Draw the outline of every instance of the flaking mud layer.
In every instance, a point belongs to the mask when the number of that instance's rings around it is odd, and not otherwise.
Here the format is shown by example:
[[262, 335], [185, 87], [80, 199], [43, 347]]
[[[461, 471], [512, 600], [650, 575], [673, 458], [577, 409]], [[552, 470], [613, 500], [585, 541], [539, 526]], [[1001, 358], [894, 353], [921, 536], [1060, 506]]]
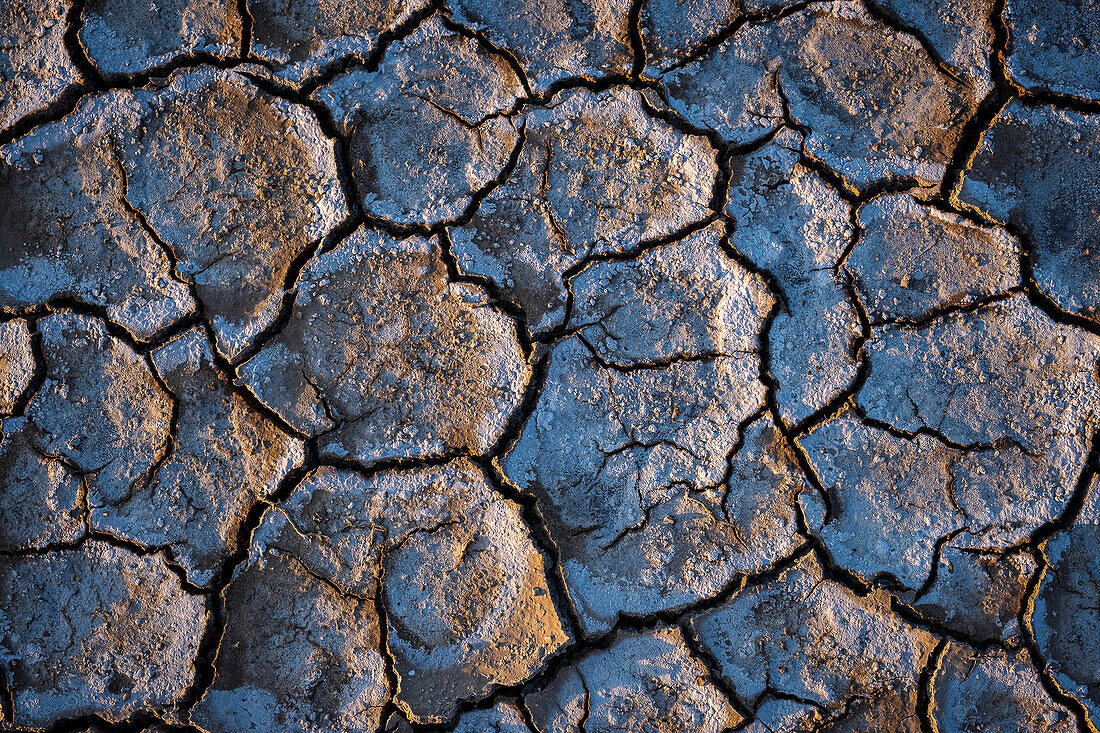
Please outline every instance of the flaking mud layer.
[[1093, 0], [491, 0], [0, 0], [0, 729], [58, 733], [431, 732], [482, 733], [980, 733], [1098, 731], [1100, 700], [1100, 9]]

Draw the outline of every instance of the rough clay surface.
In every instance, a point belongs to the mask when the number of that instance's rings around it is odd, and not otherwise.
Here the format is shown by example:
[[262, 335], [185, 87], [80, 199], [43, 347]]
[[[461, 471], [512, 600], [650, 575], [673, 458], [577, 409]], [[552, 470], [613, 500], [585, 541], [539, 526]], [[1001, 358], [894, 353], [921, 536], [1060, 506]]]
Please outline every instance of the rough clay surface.
[[705, 54], [660, 76], [674, 108], [694, 124], [713, 130], [727, 141], [740, 145], [757, 139], [781, 123], [785, 107], [793, 121], [810, 130], [804, 146], [807, 154], [825, 163], [860, 189], [876, 181], [907, 177], [930, 184], [940, 180], [960, 138], [962, 125], [974, 112], [982, 95], [964, 81], [939, 68], [915, 37], [898, 31], [869, 14], [858, 3], [841, 0], [815, 5], [774, 22], [750, 22]]
[[237, 3], [233, 0], [143, 0], [134, 3], [120, 0], [91, 0], [84, 5], [80, 40], [94, 64], [105, 74], [134, 74], [199, 55], [216, 59], [223, 59], [238, 55], [242, 36], [242, 21]]
[[196, 658], [208, 615], [203, 597], [187, 593], [159, 555], [142, 555], [98, 541], [90, 541], [80, 546], [41, 555], [0, 558], [0, 652], [13, 690], [11, 714], [14, 723], [34, 729], [45, 728], [66, 719], [95, 714], [110, 722], [121, 722], [137, 711], [169, 711], [182, 700], [194, 679]]
[[804, 704], [780, 716], [831, 722], [831, 730], [891, 730], [917, 733], [920, 729], [918, 702], [919, 677], [936, 642], [926, 631], [908, 627], [892, 613], [887, 593], [878, 590], [862, 598], [836, 582], [824, 578], [817, 561], [805, 556], [776, 578], [746, 589], [728, 602], [691, 619], [689, 628], [701, 647], [717, 661], [717, 671], [729, 680], [743, 703], [753, 709], [769, 701], [796, 700]]
[[520, 139], [515, 123], [505, 115], [523, 93], [518, 77], [501, 57], [490, 54], [478, 41], [447, 31], [435, 16], [410, 37], [390, 47], [378, 71], [353, 70], [314, 93], [314, 97], [326, 105], [349, 140], [353, 177], [366, 213], [398, 223], [428, 225], [459, 218], [470, 205], [472, 197], [501, 175]]
[[1075, 96], [1095, 101], [1100, 100], [1100, 5], [1094, 0], [1053, 0], [1046, 2], [1035, 0], [1012, 0], [1006, 4], [1005, 17], [1011, 40], [1007, 66], [1015, 81], [1026, 88]]
[[1100, 118], [1044, 106], [1027, 108], [1013, 100], [998, 115], [984, 137], [959, 194], [960, 200], [1024, 234], [1036, 284], [1059, 308], [1100, 322], [1100, 250], [1095, 245], [1100, 229]]
[[1094, 477], [1085, 504], [1074, 524], [1051, 541], [1045, 549], [1048, 568], [1044, 574], [1035, 600], [1034, 631], [1044, 657], [1048, 660], [1054, 678], [1062, 689], [1082, 700], [1093, 721], [1100, 715], [1100, 651], [1090, 642], [1100, 631], [1100, 604], [1094, 602], [1100, 590], [1100, 560], [1095, 550], [1100, 537], [1100, 486]]
[[509, 53], [523, 71], [533, 92], [545, 93], [554, 86], [578, 79], [594, 79], [629, 72], [633, 58], [630, 35], [629, 15], [631, 7], [629, 0], [549, 0], [535, 3], [522, 0], [457, 0], [449, 4], [455, 20], [482, 34], [495, 45]]
[[303, 434], [321, 436], [321, 451], [338, 458], [351, 457], [366, 465], [386, 459], [430, 457], [455, 452], [486, 453], [502, 435], [510, 417], [522, 399], [530, 371], [516, 336], [516, 324], [490, 302], [482, 287], [449, 281], [438, 238], [409, 237], [402, 240], [363, 228], [311, 262], [301, 276], [293, 312], [284, 330], [240, 370], [244, 383], [281, 418]]
[[357, 3], [339, 2], [332, 0], [248, 0], [248, 6], [252, 21], [252, 33], [249, 57], [260, 63], [277, 78], [297, 86], [327, 70], [352, 60], [365, 60], [376, 50], [380, 37], [393, 31], [428, 6], [427, 0], [369, 0]]
[[71, 11], [72, 3], [68, 0], [44, 0], [32, 3], [6, 2], [0, 5], [0, 129], [6, 129], [21, 118], [45, 111], [73, 86], [84, 79], [67, 52], [64, 39], [66, 31], [66, 17]]
[[651, 730], [663, 733], [718, 733], [740, 722], [742, 718], [720, 688], [709, 679], [707, 670], [685, 643], [680, 629], [675, 627], [647, 633], [624, 633], [614, 638], [607, 649], [591, 653], [561, 672], [549, 687], [531, 696], [527, 702], [537, 730], [552, 733], [580, 730], [602, 733], [624, 730]]
[[942, 656], [933, 681], [936, 692], [931, 709], [939, 729], [968, 733], [981, 731], [1058, 732], [1076, 730], [1075, 720], [1067, 709], [1050, 698], [1033, 667], [1029, 664], [1027, 651], [1020, 650], [1010, 654], [998, 649], [983, 653], [951, 642]]
[[730, 242], [735, 249], [774, 276], [780, 300], [767, 334], [769, 346], [769, 372], [777, 384], [776, 397], [782, 418], [794, 425], [832, 404], [857, 376], [857, 341], [862, 334], [859, 314], [847, 288], [850, 279], [840, 263], [853, 238], [850, 205], [817, 175], [799, 163], [800, 135], [784, 128], [768, 145], [747, 156], [733, 159], [726, 209], [736, 227]]
[[0, 729], [38, 733], [864, 733], [1097, 733], [1100, 716], [1100, 9], [1092, 0], [340, 0], [0, 0]]
[[715, 152], [703, 137], [684, 134], [646, 113], [644, 95], [623, 86], [599, 94], [582, 89], [558, 94], [547, 107], [534, 109], [523, 116], [524, 144], [513, 173], [484, 200], [471, 222], [452, 231], [453, 251], [462, 271], [492, 279], [505, 295], [525, 310], [532, 331], [540, 333], [561, 325], [567, 313], [567, 276], [589, 257], [628, 252], [644, 241], [667, 237], [706, 218], [716, 175]]

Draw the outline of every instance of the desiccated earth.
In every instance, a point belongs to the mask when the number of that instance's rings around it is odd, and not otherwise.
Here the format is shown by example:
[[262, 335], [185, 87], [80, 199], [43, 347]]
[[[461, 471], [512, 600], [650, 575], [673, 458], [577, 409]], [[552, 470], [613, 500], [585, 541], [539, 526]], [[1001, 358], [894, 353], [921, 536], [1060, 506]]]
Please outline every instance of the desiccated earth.
[[335, 0], [5, 0], [0, 3], [0, 719], [3, 730], [100, 733], [376, 732], [547, 733], [1098, 731], [1100, 714], [1100, 7], [1094, 0], [422, 0], [352, 3]]

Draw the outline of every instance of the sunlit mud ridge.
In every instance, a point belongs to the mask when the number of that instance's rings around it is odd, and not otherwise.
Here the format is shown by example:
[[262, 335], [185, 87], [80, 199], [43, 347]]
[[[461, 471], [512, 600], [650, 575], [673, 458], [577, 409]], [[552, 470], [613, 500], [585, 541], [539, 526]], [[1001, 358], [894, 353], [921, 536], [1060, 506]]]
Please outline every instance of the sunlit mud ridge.
[[41, 733], [724, 733], [1099, 733], [1100, 690], [1100, 3], [1080, 0], [0, 0], [0, 729]]

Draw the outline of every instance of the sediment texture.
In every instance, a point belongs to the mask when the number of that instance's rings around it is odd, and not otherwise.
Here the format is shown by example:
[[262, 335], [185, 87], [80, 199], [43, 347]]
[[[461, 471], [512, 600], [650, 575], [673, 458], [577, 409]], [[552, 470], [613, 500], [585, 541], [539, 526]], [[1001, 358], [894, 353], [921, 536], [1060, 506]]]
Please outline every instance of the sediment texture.
[[1100, 699], [1100, 8], [1094, 0], [247, 0], [14, 0], [0, 3], [0, 729], [55, 733], [434, 732], [477, 733], [938, 733], [1098, 731]]

